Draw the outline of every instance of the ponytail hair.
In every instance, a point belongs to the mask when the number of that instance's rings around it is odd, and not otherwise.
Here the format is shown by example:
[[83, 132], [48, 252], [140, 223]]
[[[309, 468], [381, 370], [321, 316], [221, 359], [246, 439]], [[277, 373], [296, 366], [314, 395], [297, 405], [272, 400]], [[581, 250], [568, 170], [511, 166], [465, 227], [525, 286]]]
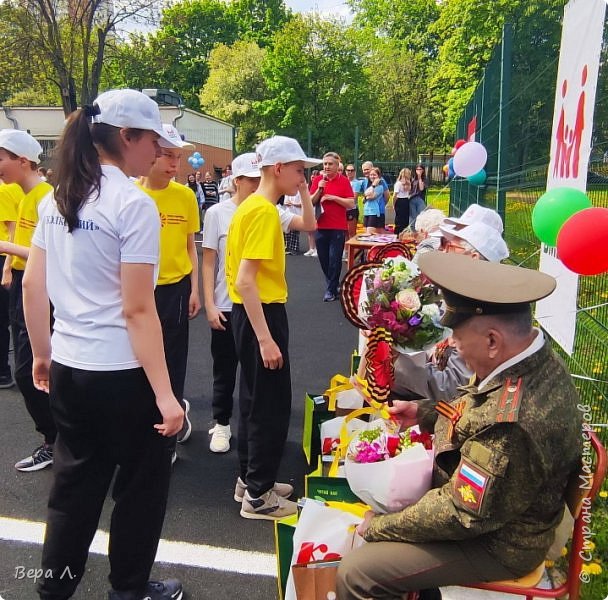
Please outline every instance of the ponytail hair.
[[[77, 110], [69, 116], [57, 148], [58, 167], [55, 179], [57, 183], [54, 194], [58, 210], [64, 218], [70, 234], [78, 225], [78, 214], [86, 201], [99, 196], [102, 174], [98, 146], [108, 156], [122, 163], [122, 143], [120, 137], [120, 128], [104, 123], [91, 123], [91, 118], [101, 113], [96, 103]], [[137, 140], [143, 134], [144, 130], [127, 128], [127, 133]]]
[[86, 112], [93, 112], [87, 109], [81, 108], [69, 116], [57, 148], [58, 162], [56, 178], [57, 184], [55, 189], [54, 196], [59, 212], [64, 218], [70, 233], [75, 229], [78, 223], [78, 213], [91, 193], [98, 195], [102, 173], [98, 153], [94, 145], [90, 129], [90, 119]]

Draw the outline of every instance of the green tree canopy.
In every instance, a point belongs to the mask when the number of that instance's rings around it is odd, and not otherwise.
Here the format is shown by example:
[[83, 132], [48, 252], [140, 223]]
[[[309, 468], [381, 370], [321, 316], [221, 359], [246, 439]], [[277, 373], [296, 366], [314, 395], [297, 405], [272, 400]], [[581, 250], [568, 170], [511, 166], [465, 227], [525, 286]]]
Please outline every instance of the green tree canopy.
[[283, 0], [232, 0], [229, 5], [228, 10], [236, 22], [239, 39], [255, 41], [260, 47], [266, 47], [272, 44], [273, 35], [282, 28], [291, 19], [291, 12], [287, 9]]
[[371, 126], [367, 141], [369, 151], [388, 160], [416, 162], [419, 151], [427, 151], [430, 142], [439, 143], [438, 137], [435, 132], [436, 124], [430, 113], [428, 88], [426, 84], [426, 61], [423, 57], [385, 38], [375, 46], [374, 52], [367, 57], [367, 67], [370, 85], [370, 105], [374, 107], [370, 114]]
[[372, 36], [381, 41], [401, 42], [406, 49], [413, 52], [421, 52], [429, 57], [437, 55], [437, 41], [435, 36], [430, 33], [430, 26], [439, 18], [440, 4], [435, 0], [348, 0], [348, 3], [355, 13], [354, 25], [359, 29], [370, 32]]
[[254, 41], [240, 41], [231, 46], [219, 45], [212, 51], [209, 61], [209, 76], [200, 95], [200, 103], [203, 110], [216, 117], [229, 122], [238, 127], [237, 146], [240, 151], [249, 151], [258, 140], [258, 134], [263, 128], [263, 122], [256, 109], [257, 103], [264, 100], [268, 94], [261, 68], [267, 50], [260, 48]]
[[329, 150], [345, 153], [352, 152], [355, 125], [367, 126], [368, 111], [374, 109], [365, 101], [368, 97], [368, 83], [353, 34], [345, 25], [313, 15], [297, 15], [276, 35], [273, 49], [269, 51], [263, 69], [270, 97], [259, 105], [272, 130], [290, 135], [305, 143], [310, 130], [314, 151], [318, 153]]

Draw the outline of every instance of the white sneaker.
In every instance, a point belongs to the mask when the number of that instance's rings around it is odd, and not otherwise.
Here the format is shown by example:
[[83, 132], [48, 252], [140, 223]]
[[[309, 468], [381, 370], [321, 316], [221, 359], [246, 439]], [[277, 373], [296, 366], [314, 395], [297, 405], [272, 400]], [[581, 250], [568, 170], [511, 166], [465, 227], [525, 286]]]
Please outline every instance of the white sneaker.
[[317, 251], [318, 250], [314, 249], [313, 248], [311, 256], [313, 257], [317, 257], [318, 255]]
[[223, 453], [230, 450], [230, 446], [231, 432], [230, 425], [223, 426], [218, 423], [208, 432], [212, 435], [210, 442], [210, 451], [217, 453]]
[[304, 252], [304, 254], [302, 255], [309, 257], [313, 255], [313, 250], [311, 249], [307, 250], [309, 251]]

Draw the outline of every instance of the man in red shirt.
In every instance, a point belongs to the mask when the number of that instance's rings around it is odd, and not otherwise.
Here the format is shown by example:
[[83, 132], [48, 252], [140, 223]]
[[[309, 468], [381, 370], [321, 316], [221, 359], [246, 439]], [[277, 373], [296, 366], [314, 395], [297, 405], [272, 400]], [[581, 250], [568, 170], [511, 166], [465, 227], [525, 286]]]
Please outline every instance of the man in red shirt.
[[339, 155], [333, 152], [328, 152], [323, 157], [323, 171], [312, 180], [310, 190], [313, 204], [320, 205], [321, 210], [317, 220], [316, 245], [319, 260], [326, 279], [327, 286], [323, 301], [328, 302], [336, 301], [338, 295], [338, 290], [347, 225], [346, 211], [354, 207], [354, 195], [348, 178], [338, 172], [340, 161]]

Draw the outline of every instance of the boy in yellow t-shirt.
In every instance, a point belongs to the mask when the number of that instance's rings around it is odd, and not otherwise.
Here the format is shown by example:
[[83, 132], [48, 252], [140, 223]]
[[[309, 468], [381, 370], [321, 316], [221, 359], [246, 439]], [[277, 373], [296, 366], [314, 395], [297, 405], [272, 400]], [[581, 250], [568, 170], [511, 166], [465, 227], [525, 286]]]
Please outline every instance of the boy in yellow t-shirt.
[[[260, 143], [256, 150], [262, 180], [257, 191], [242, 202], [233, 216], [227, 237], [226, 272], [229, 295], [233, 305], [231, 317], [236, 349], [241, 367], [239, 407], [240, 413], [238, 439], [240, 479], [235, 490], [235, 498], [243, 494], [240, 514], [245, 518], [274, 520], [297, 513], [297, 504], [286, 499], [294, 490], [289, 484], [275, 483], [287, 436], [291, 406], [291, 385], [288, 349], [288, 325], [285, 307], [287, 292], [283, 235], [276, 205], [281, 195], [294, 195], [299, 191], [307, 203], [303, 210], [313, 211], [307, 191], [304, 168], [319, 164], [322, 160], [307, 158], [297, 141], [287, 137], [275, 136]], [[239, 490], [239, 484], [246, 486], [247, 490]]]
[[163, 124], [164, 131], [176, 145], [171, 147], [161, 138], [159, 142], [161, 152], [148, 174], [137, 182], [138, 186], [154, 200], [159, 210], [161, 223], [160, 244], [160, 263], [155, 298], [162, 329], [165, 355], [173, 393], [180, 402], [185, 412], [184, 426], [176, 438], [179, 443], [185, 442], [191, 434], [191, 425], [188, 415], [191, 404], [183, 397], [188, 353], [189, 331], [189, 320], [197, 315], [201, 307], [198, 280], [198, 258], [193, 234], [200, 230], [198, 203], [192, 189], [172, 180], [178, 173], [182, 149], [193, 145], [183, 141], [174, 126]]
[[[33, 234], [38, 221], [38, 206], [43, 198], [52, 192], [52, 186], [42, 181], [37, 172], [39, 156], [42, 152], [40, 144], [31, 136], [24, 131], [4, 129], [0, 131], [0, 178], [7, 183], [17, 183], [24, 195], [19, 204], [13, 242], [0, 241], [0, 252], [12, 254], [11, 269], [12, 279], [9, 292], [9, 310], [13, 339], [15, 367], [14, 379], [25, 400], [26, 407], [35, 424], [36, 428], [44, 437], [44, 443], [33, 451], [31, 455], [17, 462], [14, 468], [25, 472], [41, 470], [53, 463], [53, 446], [56, 436], [56, 429], [50, 410], [48, 393], [35, 388], [32, 376], [32, 353], [23, 311], [22, 288], [23, 274]], [[7, 275], [3, 275], [3, 284], [7, 281]]]
[[[2, 286], [0, 284], [0, 388], [9, 388], [15, 386], [8, 360], [10, 343], [9, 296], [8, 290], [12, 278], [10, 274], [11, 257], [1, 253], [0, 258], [0, 270], [3, 274]], [[15, 226], [17, 219], [19, 204], [24, 195], [20, 186], [15, 183], [5, 184], [0, 179], [0, 242], [10, 242], [14, 236]], [[4, 275], [6, 265], [6, 277]]]

